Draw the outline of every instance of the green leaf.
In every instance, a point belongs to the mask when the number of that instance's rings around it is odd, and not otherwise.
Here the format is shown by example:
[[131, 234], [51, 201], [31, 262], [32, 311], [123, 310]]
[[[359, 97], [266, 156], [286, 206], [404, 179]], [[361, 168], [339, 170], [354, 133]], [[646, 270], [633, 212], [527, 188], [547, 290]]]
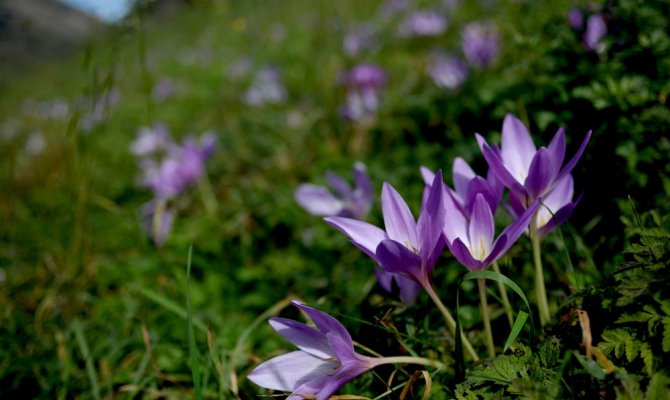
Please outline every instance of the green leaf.
[[507, 339], [505, 343], [503, 352], [506, 352], [509, 348], [512, 342], [517, 338], [521, 331], [525, 323], [529, 316], [529, 314], [521, 310], [518, 314], [510, 334]]
[[192, 254], [192, 246], [189, 246], [189, 250], [187, 264], [186, 287], [187, 322], [189, 345], [189, 349], [191, 361], [191, 370], [194, 383], [196, 398], [198, 400], [202, 400], [202, 391], [200, 379], [200, 374], [199, 357], [195, 340], [194, 328], [190, 298], [190, 277]]
[[573, 355], [587, 372], [595, 378], [600, 380], [604, 379], [606, 375], [605, 372], [599, 364], [594, 360], [590, 360], [585, 357], [579, 353], [573, 352]]

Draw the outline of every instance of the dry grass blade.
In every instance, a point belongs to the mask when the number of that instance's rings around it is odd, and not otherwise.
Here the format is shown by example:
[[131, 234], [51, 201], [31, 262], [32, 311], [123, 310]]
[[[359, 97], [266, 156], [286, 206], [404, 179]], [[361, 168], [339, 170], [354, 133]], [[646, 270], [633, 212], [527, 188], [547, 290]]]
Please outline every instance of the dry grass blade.
[[590, 325], [590, 320], [586, 311], [584, 310], [577, 310], [577, 312], [582, 332], [582, 345], [585, 349], [586, 355], [589, 360], [592, 358], [592, 335]]

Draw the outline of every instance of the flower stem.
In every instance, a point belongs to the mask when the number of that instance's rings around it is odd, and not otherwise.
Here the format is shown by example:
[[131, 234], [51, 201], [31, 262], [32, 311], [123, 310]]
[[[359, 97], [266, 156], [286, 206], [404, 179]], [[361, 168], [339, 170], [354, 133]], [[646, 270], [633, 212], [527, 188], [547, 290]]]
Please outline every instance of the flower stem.
[[543, 274], [543, 270], [541, 258], [540, 239], [537, 227], [537, 218], [538, 214], [536, 213], [530, 225], [530, 236], [532, 244], [535, 268], [535, 281], [537, 302], [541, 326], [545, 326], [549, 321], [551, 319], [548, 304], [544, 279]]
[[[510, 303], [505, 286], [502, 282], [497, 282], [503, 304], [507, 317], [508, 321], [510, 325], [510, 328], [513, 327], [514, 320], [513, 315], [513, 310]], [[496, 260], [493, 263], [493, 268], [496, 273], [501, 274], [499, 266]]]
[[198, 182], [198, 187], [200, 191], [201, 197], [207, 213], [211, 215], [215, 215], [218, 210], [218, 203], [210, 180], [205, 172], [202, 177]]
[[486, 281], [483, 279], [477, 279], [479, 291], [481, 309], [481, 313], [484, 325], [486, 335], [487, 339], [487, 347], [490, 359], [495, 357], [495, 350], [492, 333], [487, 301], [486, 288]]
[[[423, 287], [441, 312], [447, 324], [447, 326], [452, 334], [455, 335], [456, 331], [456, 322], [449, 311], [439, 298], [430, 284], [427, 284]], [[462, 342], [464, 347], [473, 360], [478, 362], [479, 358], [474, 350], [472, 346], [464, 334], [461, 334]]]
[[374, 368], [375, 367], [380, 365], [391, 364], [414, 364], [427, 366], [436, 368], [440, 368], [444, 367], [444, 364], [438, 361], [424, 358], [420, 357], [404, 356], [396, 356], [394, 357], [371, 358], [370, 361]]

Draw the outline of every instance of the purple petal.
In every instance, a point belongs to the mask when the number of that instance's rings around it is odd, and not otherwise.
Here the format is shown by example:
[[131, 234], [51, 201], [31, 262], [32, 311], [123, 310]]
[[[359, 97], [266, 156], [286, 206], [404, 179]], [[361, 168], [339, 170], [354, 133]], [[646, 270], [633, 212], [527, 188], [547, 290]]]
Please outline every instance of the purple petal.
[[416, 233], [416, 223], [409, 208], [405, 202], [395, 189], [389, 184], [385, 182], [383, 186], [381, 199], [383, 215], [387, 234], [389, 238], [395, 240], [408, 246], [412, 246], [418, 249], [420, 247]]
[[525, 180], [533, 158], [536, 152], [536, 148], [530, 135], [527, 129], [519, 119], [508, 113], [503, 122], [501, 150], [502, 154], [502, 160], [516, 180], [521, 183]]
[[390, 273], [381, 268], [375, 268], [374, 272], [378, 282], [382, 288], [388, 292], [392, 292], [392, 280], [397, 274]]
[[372, 366], [371, 364], [357, 360], [354, 360], [342, 363], [341, 367], [330, 378], [322, 387], [317, 395], [316, 400], [327, 400], [345, 384], [357, 376], [369, 370]]
[[445, 210], [445, 222], [443, 232], [448, 245], [458, 238], [469, 242], [467, 230], [468, 228], [468, 222], [465, 215], [463, 213], [458, 207], [453, 199], [449, 196], [444, 196]]
[[356, 358], [352, 340], [350, 335], [344, 326], [335, 318], [315, 308], [293, 301], [292, 304], [305, 312], [314, 323], [318, 330], [326, 336], [333, 352], [338, 359], [342, 360]]
[[552, 219], [552, 214], [554, 214], [560, 209], [572, 202], [574, 191], [574, 185], [572, 175], [567, 175], [557, 183], [548, 195], [543, 198], [542, 203], [538, 211], [538, 228], [542, 227]]
[[526, 208], [525, 200], [524, 196], [514, 192], [510, 192], [509, 201], [508, 205], [507, 210], [513, 218], [515, 220], [519, 218], [522, 215]]
[[472, 255], [467, 245], [462, 242], [460, 238], [457, 238], [449, 247], [451, 252], [458, 261], [467, 268], [471, 270], [479, 270], [484, 268], [482, 261], [476, 260]]
[[424, 181], [425, 185], [431, 185], [434, 179], [435, 173], [433, 172], [429, 169], [423, 166], [420, 167], [420, 172]]
[[324, 359], [335, 357], [335, 355], [330, 348], [326, 336], [322, 333], [317, 331], [303, 323], [289, 319], [279, 318], [272, 318], [268, 321], [275, 331], [302, 350], [316, 357]]
[[554, 229], [558, 226], [563, 224], [569, 219], [577, 205], [577, 202], [573, 203], [571, 202], [563, 207], [556, 211], [551, 219], [538, 229], [539, 235], [544, 236]]
[[445, 218], [445, 209], [443, 197], [444, 191], [442, 175], [441, 171], [438, 171], [433, 180], [427, 200], [421, 212], [418, 225], [418, 229], [421, 241], [420, 246], [421, 257], [424, 262], [431, 256], [443, 229]]
[[353, 196], [353, 191], [350, 185], [343, 179], [338, 175], [332, 172], [328, 171], [325, 175], [328, 182], [333, 189], [339, 194], [341, 198], [347, 199], [351, 199]]
[[595, 14], [588, 17], [586, 31], [583, 38], [584, 42], [586, 46], [589, 50], [595, 50], [602, 37], [607, 33], [607, 27], [603, 18], [601, 14]]
[[478, 194], [475, 199], [472, 212], [469, 228], [469, 233], [470, 251], [475, 259], [483, 260], [491, 253], [495, 229], [493, 215], [487, 202], [482, 194]]
[[555, 134], [547, 148], [551, 157], [554, 168], [557, 174], [560, 170], [564, 160], [566, 148], [565, 139], [565, 133], [563, 128], [560, 128]]
[[481, 148], [483, 154], [489, 166], [490, 170], [500, 181], [504, 185], [508, 187], [513, 191], [525, 193], [525, 189], [519, 180], [517, 180], [507, 168], [499, 154], [490, 147], [484, 142]]
[[421, 258], [415, 253], [411, 251], [401, 244], [393, 240], [383, 240], [379, 245], [377, 249], [376, 254], [381, 266], [388, 272], [397, 273], [421, 283], [425, 278], [422, 268]]
[[369, 212], [372, 206], [374, 199], [374, 192], [371, 180], [367, 172], [367, 170], [364, 164], [360, 162], [355, 162], [353, 170], [353, 176], [355, 185], [354, 196], [354, 201], [359, 219], [365, 217]]
[[328, 375], [338, 365], [337, 361], [326, 361], [302, 351], [295, 351], [271, 359], [261, 364], [250, 373], [247, 378], [259, 386], [270, 389], [290, 392], [304, 384], [318, 378]]
[[483, 195], [490, 208], [492, 213], [494, 214], [500, 202], [502, 193], [494, 191], [489, 182], [481, 177], [477, 176], [471, 180], [468, 186], [465, 197], [469, 215], [472, 211], [471, 209], [474, 204], [475, 199], [478, 194]]
[[559, 181], [565, 176], [570, 173], [575, 166], [582, 155], [592, 135], [592, 131], [589, 131], [585, 137], [578, 150], [574, 156], [570, 160], [561, 170], [555, 180], [555, 182]]
[[339, 214], [342, 210], [344, 206], [342, 202], [330, 193], [326, 187], [310, 184], [301, 184], [297, 189], [295, 193], [295, 199], [298, 204], [311, 214], [319, 216], [331, 216]]
[[349, 218], [339, 217], [328, 217], [323, 219], [332, 226], [339, 230], [346, 235], [362, 250], [371, 257], [376, 260], [375, 252], [380, 242], [388, 237], [384, 231], [366, 222], [361, 221]]
[[535, 199], [545, 194], [547, 189], [549, 188], [557, 174], [557, 170], [554, 167], [550, 153], [546, 148], [542, 147], [535, 155], [529, 169], [528, 175], [524, 183], [527, 192], [530, 199]]
[[[503, 256], [507, 251], [516, 241], [519, 237], [528, 227], [534, 214], [537, 210], [540, 204], [540, 199], [534, 201], [522, 215], [512, 224], [505, 228], [494, 245], [496, 249], [496, 253], [492, 252], [489, 258], [491, 258], [490, 262], [492, 262]], [[500, 249], [497, 242], [501, 241], [504, 235], [506, 242]]]
[[476, 175], [475, 173], [466, 161], [460, 157], [456, 157], [453, 164], [453, 170], [452, 168], [454, 189], [461, 199], [464, 199], [470, 182]]
[[308, 396], [314, 396], [318, 394], [326, 385], [331, 379], [330, 375], [326, 375], [317, 377], [309, 381], [304, 383], [295, 389], [291, 395], [286, 398], [286, 400], [305, 400], [311, 398]]
[[399, 295], [405, 305], [413, 305], [421, 289], [421, 286], [413, 280], [410, 279], [398, 274], [393, 274], [395, 280], [399, 288]]
[[507, 246], [508, 240], [508, 236], [505, 234], [501, 234], [496, 240], [494, 244], [493, 243], [493, 248], [491, 252], [487, 258], [483, 261], [483, 265], [482, 269], [486, 268], [495, 261], [504, 255], [508, 248]]

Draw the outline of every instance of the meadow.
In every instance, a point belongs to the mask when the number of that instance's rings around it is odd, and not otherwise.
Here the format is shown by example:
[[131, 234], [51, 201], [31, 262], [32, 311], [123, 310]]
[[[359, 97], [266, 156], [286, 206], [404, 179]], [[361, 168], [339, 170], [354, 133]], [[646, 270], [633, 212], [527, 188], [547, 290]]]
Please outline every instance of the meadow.
[[[143, 1], [125, 21], [101, 31], [76, 55], [24, 67], [0, 66], [0, 300], [0, 399], [208, 399], [299, 398], [334, 399], [428, 399], [549, 398], [662, 399], [670, 386], [670, 134], [670, 4], [666, 1], [416, 1], [192, 0], [168, 15], [156, 15], [156, 3]], [[297, 358], [268, 372], [268, 360], [290, 353]]]

